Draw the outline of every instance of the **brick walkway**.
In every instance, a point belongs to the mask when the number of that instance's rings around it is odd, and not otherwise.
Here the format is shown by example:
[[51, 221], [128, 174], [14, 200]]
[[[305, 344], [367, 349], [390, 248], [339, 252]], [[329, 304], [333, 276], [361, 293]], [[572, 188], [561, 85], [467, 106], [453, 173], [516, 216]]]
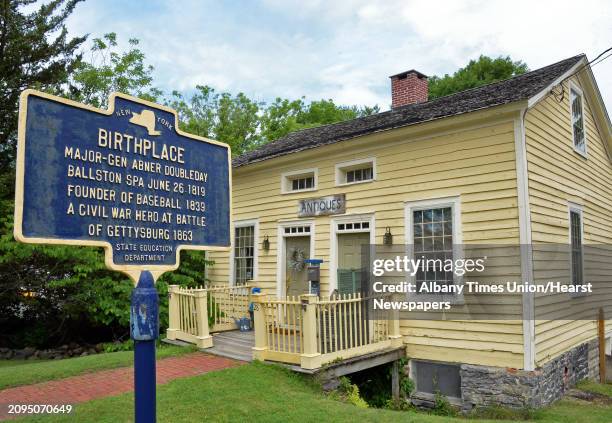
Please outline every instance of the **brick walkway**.
[[[8, 418], [6, 404], [73, 404], [103, 397], [122, 394], [133, 390], [133, 367], [125, 367], [80, 375], [52, 381], [0, 390], [0, 420]], [[177, 378], [193, 376], [238, 365], [241, 363], [231, 359], [200, 353], [192, 353], [181, 356], [162, 359], [157, 362], [157, 384], [163, 384]]]

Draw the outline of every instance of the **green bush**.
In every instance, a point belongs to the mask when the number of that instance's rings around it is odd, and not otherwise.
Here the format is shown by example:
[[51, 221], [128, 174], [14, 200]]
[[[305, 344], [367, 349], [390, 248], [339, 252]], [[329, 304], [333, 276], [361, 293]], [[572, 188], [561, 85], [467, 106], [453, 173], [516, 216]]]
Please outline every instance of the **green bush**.
[[365, 400], [361, 398], [358, 386], [354, 384], [346, 377], [340, 377], [340, 385], [338, 389], [340, 393], [342, 398], [347, 402], [357, 406], [361, 408], [368, 408], [368, 404]]
[[433, 413], [440, 416], [447, 416], [451, 417], [457, 415], [457, 410], [452, 406], [448, 400], [440, 391], [435, 391]]

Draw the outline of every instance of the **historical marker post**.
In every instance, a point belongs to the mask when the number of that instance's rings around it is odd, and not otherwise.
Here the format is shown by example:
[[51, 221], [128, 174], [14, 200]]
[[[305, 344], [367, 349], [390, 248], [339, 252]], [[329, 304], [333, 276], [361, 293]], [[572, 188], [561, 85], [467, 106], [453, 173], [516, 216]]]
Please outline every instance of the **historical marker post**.
[[177, 127], [178, 119], [175, 110], [119, 93], [110, 95], [108, 110], [102, 110], [32, 90], [26, 90], [21, 95], [19, 121], [14, 236], [20, 242], [104, 247], [107, 268], [126, 273], [137, 284], [131, 296], [130, 324], [131, 335], [134, 340], [135, 414], [137, 422], [155, 422], [155, 344], [159, 332], [158, 297], [154, 282], [161, 274], [178, 268], [181, 249], [228, 250], [230, 245], [231, 189], [231, 153], [228, 145], [181, 132]]

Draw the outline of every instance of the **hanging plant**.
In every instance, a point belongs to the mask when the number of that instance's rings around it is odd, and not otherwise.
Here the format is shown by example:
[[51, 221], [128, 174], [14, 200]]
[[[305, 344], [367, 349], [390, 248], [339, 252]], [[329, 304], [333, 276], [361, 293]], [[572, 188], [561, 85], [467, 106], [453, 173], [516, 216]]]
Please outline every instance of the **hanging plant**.
[[302, 249], [298, 248], [291, 248], [288, 259], [288, 265], [290, 269], [296, 272], [299, 272], [303, 270], [305, 266], [306, 253]]

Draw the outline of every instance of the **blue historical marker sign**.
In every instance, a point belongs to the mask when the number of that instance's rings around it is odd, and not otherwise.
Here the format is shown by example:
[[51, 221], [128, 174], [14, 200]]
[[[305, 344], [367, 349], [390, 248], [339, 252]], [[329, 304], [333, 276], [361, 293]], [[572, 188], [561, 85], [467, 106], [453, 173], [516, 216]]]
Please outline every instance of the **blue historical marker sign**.
[[146, 269], [157, 275], [177, 267], [181, 248], [204, 249], [228, 249], [230, 244], [230, 150], [227, 145], [181, 132], [177, 127], [178, 119], [173, 110], [122, 94], [111, 94], [108, 110], [101, 110], [28, 89], [21, 96], [17, 167], [15, 237], [22, 242], [88, 245], [97, 245], [106, 247], [106, 263], [108, 267], [126, 272], [136, 278], [140, 270]]

